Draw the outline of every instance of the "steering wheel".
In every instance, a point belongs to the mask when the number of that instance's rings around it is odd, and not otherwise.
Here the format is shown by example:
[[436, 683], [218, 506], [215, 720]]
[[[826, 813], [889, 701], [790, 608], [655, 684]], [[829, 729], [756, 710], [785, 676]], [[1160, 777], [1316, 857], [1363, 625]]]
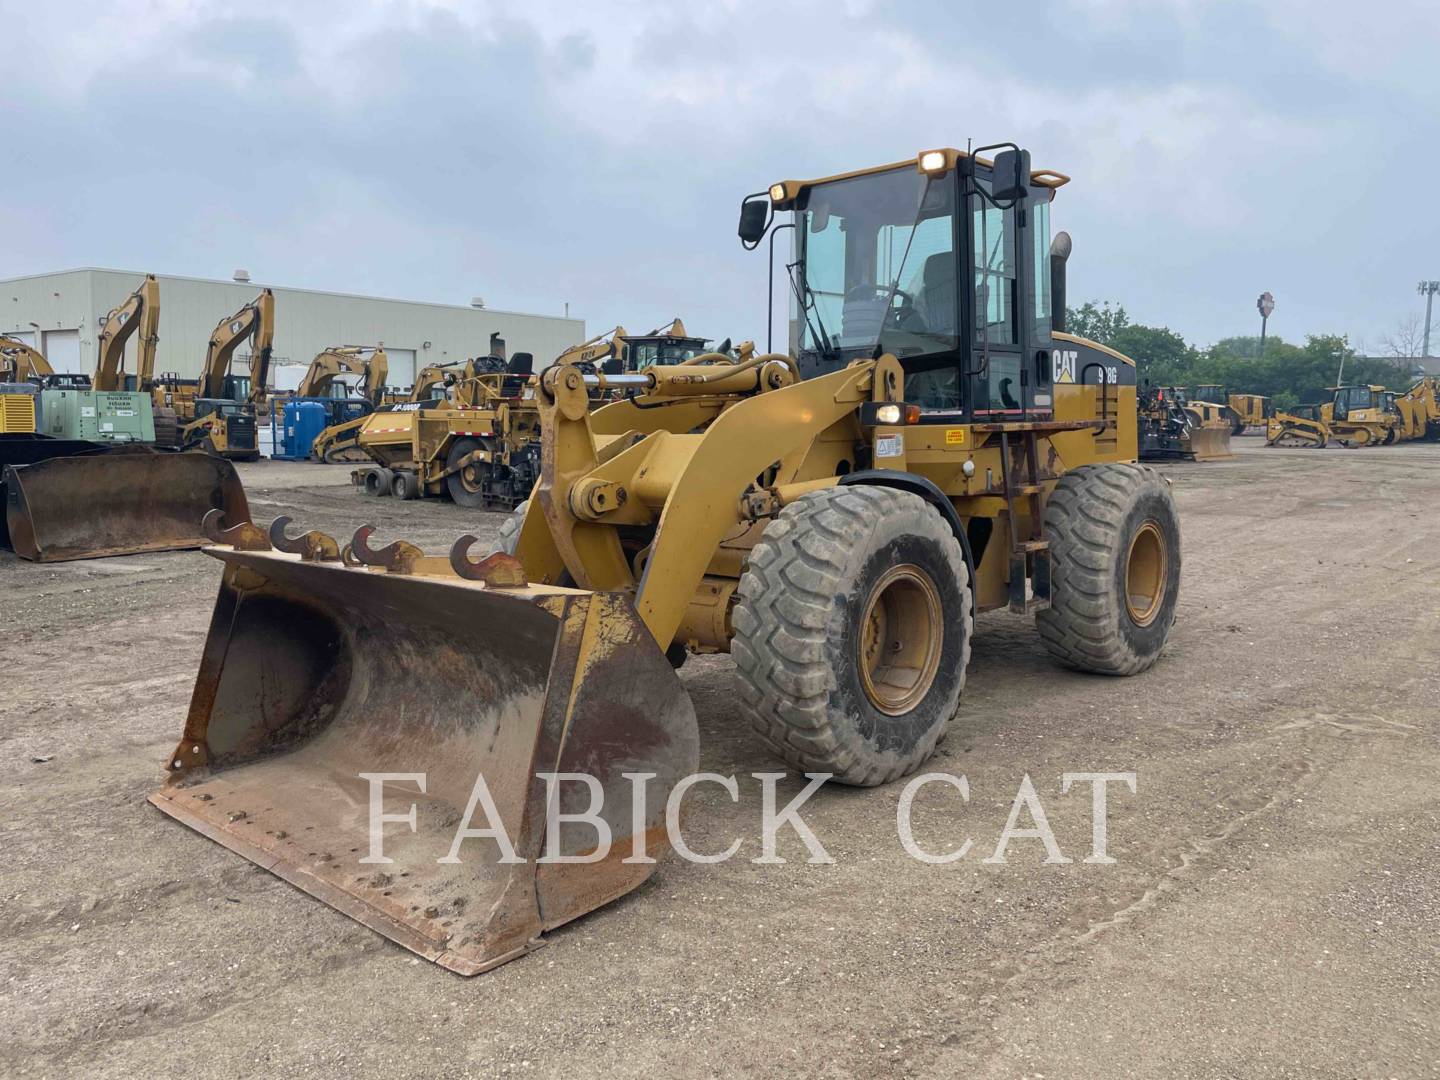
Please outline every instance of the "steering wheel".
[[913, 306], [914, 302], [912, 297], [897, 286], [892, 290], [891, 286], [876, 283], [858, 285], [847, 291], [844, 297], [844, 301], [863, 301], [871, 299], [885, 300], [892, 297], [901, 299], [900, 310]]

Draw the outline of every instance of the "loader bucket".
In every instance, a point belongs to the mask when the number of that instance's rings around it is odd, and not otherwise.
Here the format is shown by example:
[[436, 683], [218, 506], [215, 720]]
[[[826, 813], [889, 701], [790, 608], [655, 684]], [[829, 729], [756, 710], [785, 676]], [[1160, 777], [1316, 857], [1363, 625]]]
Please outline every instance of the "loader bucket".
[[1187, 434], [1195, 461], [1223, 460], [1235, 457], [1231, 444], [1231, 429], [1228, 423], [1204, 424], [1194, 425]]
[[[698, 736], [692, 705], [674, 672], [624, 596], [526, 584], [494, 583], [355, 565], [362, 535], [336, 560], [332, 540], [268, 551], [260, 530], [245, 526], [235, 548], [207, 548], [225, 567], [183, 736], [168, 764], [169, 783], [149, 798], [159, 809], [421, 956], [466, 976], [488, 970], [543, 944], [541, 935], [640, 886], [655, 866], [628, 861], [638, 840], [651, 860], [668, 849], [664, 810], [671, 788], [698, 765]], [[607, 849], [593, 824], [562, 820], [549, 835], [545, 773], [582, 773], [596, 778], [612, 839]], [[457, 829], [492, 827], [477, 781], [481, 778], [516, 859], [502, 862], [502, 845], [494, 837], [457, 837]], [[585, 782], [560, 782], [555, 804], [564, 815], [593, 805]], [[654, 773], [636, 812], [627, 773]], [[554, 845], [579, 861], [538, 861]], [[372, 835], [383, 845], [382, 862], [372, 861]], [[410, 559], [419, 549], [397, 544]]]
[[249, 519], [248, 504], [239, 478], [231, 462], [199, 453], [167, 453], [144, 447], [98, 449], [92, 444], [78, 444], [91, 449], [25, 464], [7, 464], [3, 470], [7, 543], [22, 559], [47, 562], [200, 547], [209, 542], [199, 527], [207, 510], [220, 509], [231, 524]]

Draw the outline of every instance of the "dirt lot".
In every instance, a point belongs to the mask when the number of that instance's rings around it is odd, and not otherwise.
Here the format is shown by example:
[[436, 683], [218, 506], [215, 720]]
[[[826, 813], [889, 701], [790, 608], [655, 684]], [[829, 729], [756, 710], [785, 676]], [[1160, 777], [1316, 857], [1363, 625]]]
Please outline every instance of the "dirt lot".
[[[1124, 681], [1066, 673], [1049, 663], [1029, 622], [1001, 613], [982, 617], [963, 709], [933, 767], [969, 777], [969, 806], [950, 788], [927, 786], [914, 805], [915, 840], [936, 852], [975, 842], [960, 862], [927, 866], [904, 855], [895, 826], [900, 785], [873, 790], [822, 789], [804, 815], [836, 862], [809, 866], [794, 834], [781, 835], [786, 865], [759, 865], [757, 772], [775, 768], [734, 715], [728, 658], [691, 662], [681, 673], [700, 714], [703, 768], [743, 778], [739, 806], [713, 786], [696, 788], [690, 845], [712, 852], [741, 837], [740, 856], [715, 866], [670, 861], [638, 892], [549, 936], [549, 947], [471, 981], [413, 956], [145, 804], [183, 722], [219, 571], [200, 553], [37, 566], [1, 561], [0, 838], [0, 1071], [9, 1076], [476, 1075], [966, 1074], [987, 1077], [1440, 1075], [1440, 718], [1440, 445], [1357, 451], [1268, 451], [1246, 438], [1235, 462], [1167, 467], [1182, 511], [1185, 566], [1179, 617], [1167, 656], [1147, 675]], [[499, 516], [352, 495], [344, 468], [266, 463], [242, 469], [257, 520], [279, 514], [342, 533], [365, 520], [436, 550], [467, 529], [492, 538]], [[1048, 865], [1039, 839], [1013, 840], [1006, 864], [987, 863], [1025, 775], [1032, 778], [1069, 865]], [[1108, 821], [1112, 865], [1084, 864], [1092, 836], [1089, 785], [1061, 794], [1062, 772], [1135, 771], [1137, 794], [1112, 786]]]

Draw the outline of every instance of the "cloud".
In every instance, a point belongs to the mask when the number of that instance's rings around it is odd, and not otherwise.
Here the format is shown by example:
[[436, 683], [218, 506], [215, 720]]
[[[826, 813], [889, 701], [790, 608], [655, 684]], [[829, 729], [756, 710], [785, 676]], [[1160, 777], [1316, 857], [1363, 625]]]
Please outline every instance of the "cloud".
[[1440, 33], [1420, 10], [1397, 4], [1075, 1], [1037, 5], [723, 2], [706, 4], [377, 2], [361, 5], [193, 0], [39, 5], [0, 0], [0, 18], [16, 30], [0, 95], [0, 131], [10, 164], [0, 175], [1, 276], [93, 263], [218, 277], [245, 265], [262, 281], [462, 302], [479, 293], [493, 306], [558, 313], [566, 302], [595, 327], [658, 325], [677, 313], [706, 335], [764, 335], [765, 259], [737, 248], [733, 225], [739, 198], [781, 177], [809, 176], [906, 157], [927, 146], [1014, 139], [1075, 179], [1056, 202], [1055, 221], [1075, 235], [1074, 296], [1117, 299], [1139, 320], [1169, 325], [1202, 342], [1253, 329], [1253, 298], [1267, 288], [1277, 295], [1276, 333], [1343, 332], [1374, 339], [1415, 303], [1414, 280], [1440, 274], [1423, 184], [1440, 154], [1431, 69]]

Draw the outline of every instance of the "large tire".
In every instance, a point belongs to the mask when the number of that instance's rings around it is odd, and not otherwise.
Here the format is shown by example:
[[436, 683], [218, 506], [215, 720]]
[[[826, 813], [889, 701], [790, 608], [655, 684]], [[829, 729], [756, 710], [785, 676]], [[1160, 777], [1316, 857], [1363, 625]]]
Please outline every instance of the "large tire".
[[499, 531], [499, 551], [509, 555], [514, 555], [517, 547], [522, 526], [529, 503], [528, 499], [518, 505], [500, 526]]
[[[468, 508], [483, 509], [486, 505], [481, 472], [486, 466], [476, 465], [460, 471], [452, 472], [446, 477], [446, 489], [451, 498], [457, 505]], [[480, 442], [472, 438], [460, 438], [452, 444], [446, 456], [446, 468], [451, 469], [467, 455], [482, 448]]]
[[420, 498], [421, 492], [420, 482], [417, 473], [397, 470], [393, 472], [391, 484], [391, 495], [398, 499], [407, 501]]
[[[847, 486], [813, 492], [800, 497], [769, 524], [752, 552], [737, 591], [731, 651], [739, 675], [741, 707], [762, 739], [783, 760], [801, 771], [829, 773], [840, 782], [864, 786], [882, 784], [914, 771], [930, 756], [958, 707], [970, 654], [973, 619], [969, 575], [960, 544], [942, 515], [917, 495], [881, 487]], [[895, 657], [893, 666], [877, 662], [881, 657]]]
[[1178, 516], [1168, 485], [1153, 469], [1133, 463], [1107, 463], [1080, 467], [1062, 476], [1047, 501], [1044, 519], [1051, 556], [1051, 606], [1037, 615], [1037, 625], [1046, 649], [1063, 664], [1083, 671], [1130, 676], [1151, 667], [1161, 654], [1176, 616], [1181, 560]]

